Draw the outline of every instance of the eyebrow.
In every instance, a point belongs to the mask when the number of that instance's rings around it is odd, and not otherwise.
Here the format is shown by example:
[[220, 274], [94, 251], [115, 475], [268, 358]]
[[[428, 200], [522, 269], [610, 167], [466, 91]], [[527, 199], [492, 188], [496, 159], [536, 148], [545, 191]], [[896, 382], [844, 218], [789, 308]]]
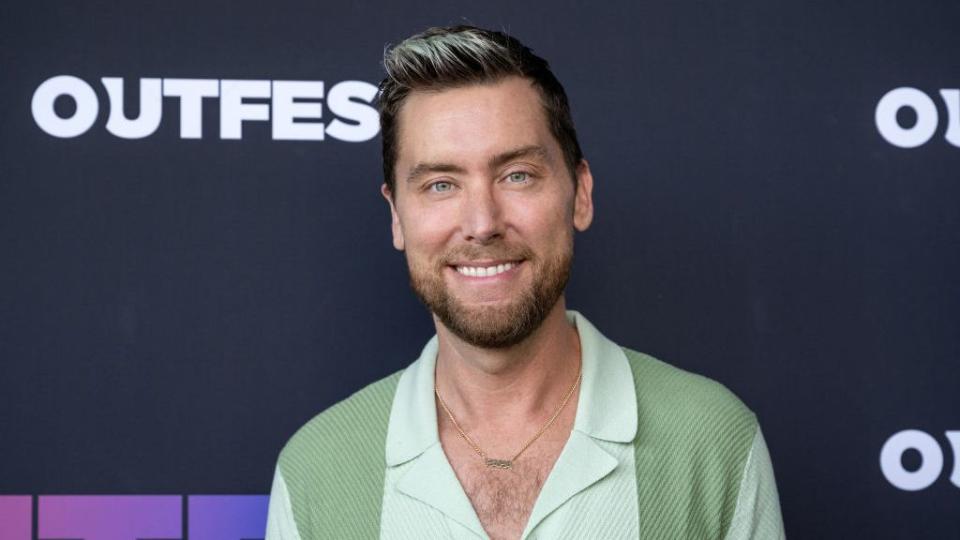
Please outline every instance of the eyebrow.
[[[528, 145], [504, 152], [495, 156], [488, 161], [488, 169], [494, 169], [508, 162], [520, 158], [531, 157], [535, 157], [546, 160], [548, 153], [544, 147], [537, 145]], [[412, 182], [425, 175], [431, 173], [453, 173], [462, 174], [466, 172], [464, 168], [458, 165], [450, 163], [434, 162], [421, 162], [412, 168], [407, 176], [407, 182]]]

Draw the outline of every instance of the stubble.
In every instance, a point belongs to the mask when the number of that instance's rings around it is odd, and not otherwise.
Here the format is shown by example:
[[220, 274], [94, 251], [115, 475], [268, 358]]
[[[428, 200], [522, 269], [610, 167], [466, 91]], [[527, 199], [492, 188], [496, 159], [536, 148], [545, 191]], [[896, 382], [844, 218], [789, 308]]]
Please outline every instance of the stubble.
[[[544, 260], [538, 259], [526, 248], [513, 248], [503, 245], [492, 248], [473, 248], [445, 256], [434, 266], [417, 264], [407, 256], [411, 287], [422, 303], [455, 335], [466, 342], [477, 347], [492, 349], [500, 349], [510, 347], [521, 342], [539, 328], [562, 294], [569, 279], [572, 256], [572, 240], [557, 256]], [[459, 300], [448, 288], [443, 276], [450, 260], [464, 260], [489, 258], [503, 260], [523, 260], [532, 267], [534, 274], [533, 282], [512, 300], [504, 304], [468, 306]]]

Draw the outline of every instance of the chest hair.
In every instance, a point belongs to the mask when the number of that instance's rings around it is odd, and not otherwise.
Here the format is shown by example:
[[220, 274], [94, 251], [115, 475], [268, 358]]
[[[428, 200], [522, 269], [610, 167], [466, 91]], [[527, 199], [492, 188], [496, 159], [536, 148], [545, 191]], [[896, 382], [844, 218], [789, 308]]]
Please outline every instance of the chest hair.
[[[460, 439], [454, 427], [441, 415], [439, 422], [439, 434], [442, 447], [482, 526], [492, 540], [518, 539], [525, 528], [540, 492], [564, 447], [572, 429], [576, 414], [576, 406], [568, 407], [561, 414], [550, 430], [542, 435], [513, 465], [511, 469], [496, 469], [488, 467], [469, 445]], [[571, 399], [575, 405], [579, 392], [575, 392]], [[491, 457], [505, 457], [507, 453], [502, 452]]]
[[532, 452], [526, 454], [515, 463], [512, 469], [506, 470], [489, 468], [475, 455], [468, 455], [457, 456], [467, 459], [455, 459], [453, 465], [455, 472], [481, 523], [491, 539], [515, 539], [520, 537], [526, 525], [539, 494], [559, 454], [559, 447], [550, 452]]

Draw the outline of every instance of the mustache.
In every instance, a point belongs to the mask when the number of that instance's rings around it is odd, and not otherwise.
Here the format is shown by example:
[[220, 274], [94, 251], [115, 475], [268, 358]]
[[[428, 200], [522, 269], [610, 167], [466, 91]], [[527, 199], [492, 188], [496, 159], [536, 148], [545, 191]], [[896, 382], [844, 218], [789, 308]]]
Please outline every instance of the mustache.
[[533, 252], [527, 246], [521, 246], [500, 244], [495, 246], [466, 246], [452, 250], [443, 256], [440, 261], [442, 266], [446, 266], [450, 265], [456, 261], [469, 260], [495, 259], [500, 260], [510, 260], [533, 259]]

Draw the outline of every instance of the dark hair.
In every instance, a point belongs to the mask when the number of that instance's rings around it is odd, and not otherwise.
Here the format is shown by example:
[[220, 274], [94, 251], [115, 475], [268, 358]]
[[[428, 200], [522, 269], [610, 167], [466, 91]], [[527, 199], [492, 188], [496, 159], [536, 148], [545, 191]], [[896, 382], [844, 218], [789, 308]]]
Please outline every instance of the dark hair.
[[433, 90], [492, 82], [514, 75], [530, 79], [540, 93], [551, 132], [561, 147], [567, 167], [576, 183], [576, 169], [583, 156], [576, 135], [566, 94], [561, 84], [552, 73], [546, 60], [538, 56], [516, 39], [504, 33], [464, 25], [448, 27], [434, 27], [408, 38], [385, 52], [384, 61], [386, 77], [379, 85], [377, 106], [380, 117], [384, 179], [392, 194], [395, 186], [394, 170], [397, 154], [397, 115], [406, 97], [414, 90]]

